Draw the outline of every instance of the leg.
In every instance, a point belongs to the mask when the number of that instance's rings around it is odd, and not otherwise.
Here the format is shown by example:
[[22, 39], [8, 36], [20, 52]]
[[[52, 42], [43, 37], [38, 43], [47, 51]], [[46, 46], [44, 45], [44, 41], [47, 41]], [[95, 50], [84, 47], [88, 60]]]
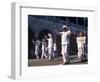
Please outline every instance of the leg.
[[62, 54], [63, 64], [67, 63], [66, 62], [66, 58], [65, 51], [65, 47], [66, 46], [62, 45]]
[[36, 59], [39, 59], [39, 57], [37, 53], [36, 55]]
[[42, 49], [42, 54], [41, 58], [43, 58], [44, 52]]
[[80, 47], [78, 47], [78, 57], [80, 60], [82, 52]]
[[47, 50], [44, 50], [44, 54], [43, 54], [45, 58], [47, 58], [46, 51]]
[[55, 51], [53, 50], [52, 56], [54, 59], [55, 55]]
[[68, 45], [65, 46], [65, 51], [66, 63], [69, 63], [69, 58], [68, 49]]
[[85, 57], [84, 49], [84, 45], [82, 48], [82, 52], [81, 61], [84, 61]]
[[38, 49], [36, 50], [35, 51], [36, 59], [39, 59], [38, 53]]
[[46, 53], [45, 52], [44, 55], [46, 59], [47, 57]]
[[49, 60], [51, 60], [51, 49], [49, 47], [48, 50]]
[[49, 56], [49, 60], [53, 59], [52, 58], [52, 48], [49, 48], [48, 52]]
[[80, 46], [78, 49], [78, 58], [80, 62], [82, 59], [82, 48]]

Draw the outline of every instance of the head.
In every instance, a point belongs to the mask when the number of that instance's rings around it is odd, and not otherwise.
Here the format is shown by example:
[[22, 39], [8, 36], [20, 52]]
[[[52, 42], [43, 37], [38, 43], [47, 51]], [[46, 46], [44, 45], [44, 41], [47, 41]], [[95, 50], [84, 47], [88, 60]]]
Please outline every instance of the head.
[[62, 25], [64, 26], [62, 27], [64, 32], [68, 31], [69, 29], [66, 25]]
[[83, 36], [83, 33], [81, 32], [80, 31], [79, 36]]
[[37, 38], [36, 42], [40, 42], [39, 38], [38, 40]]
[[52, 36], [49, 32], [48, 37], [51, 38], [52, 38]]

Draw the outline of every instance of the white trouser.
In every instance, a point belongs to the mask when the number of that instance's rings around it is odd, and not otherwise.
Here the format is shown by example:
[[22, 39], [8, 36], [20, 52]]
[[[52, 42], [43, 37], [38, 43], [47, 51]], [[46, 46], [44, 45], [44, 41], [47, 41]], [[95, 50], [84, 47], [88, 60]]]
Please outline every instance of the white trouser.
[[53, 57], [56, 57], [57, 56], [56, 51], [53, 50]]
[[78, 58], [82, 58], [82, 57], [84, 54], [84, 46], [78, 46]]
[[67, 47], [68, 49], [68, 44], [63, 44], [62, 47], [62, 51], [63, 63], [66, 63], [66, 60], [68, 60], [68, 54]]
[[35, 53], [37, 60], [39, 58], [38, 54], [39, 52], [39, 48], [37, 48], [35, 49]]
[[48, 49], [49, 60], [51, 60], [52, 55], [53, 53], [53, 49], [51, 48], [53, 47], [49, 48]]
[[45, 49], [42, 49], [42, 54], [41, 58], [43, 58], [43, 55], [46, 59], [47, 58], [46, 51]]

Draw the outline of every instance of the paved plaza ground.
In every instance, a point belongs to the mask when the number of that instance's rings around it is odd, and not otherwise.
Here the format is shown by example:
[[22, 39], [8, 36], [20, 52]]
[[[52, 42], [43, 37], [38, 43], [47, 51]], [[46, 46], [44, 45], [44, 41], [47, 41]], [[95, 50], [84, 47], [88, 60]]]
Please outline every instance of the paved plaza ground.
[[[60, 57], [57, 57], [50, 61], [49, 60], [45, 58], [41, 59], [29, 59], [28, 62], [28, 66], [45, 66], [54, 65], [58, 65], [62, 64], [62, 56], [58, 56]], [[86, 61], [81, 61], [80, 63], [80, 60], [76, 57], [78, 56], [74, 55], [69, 57], [70, 59], [70, 63], [65, 65], [69, 65], [80, 64], [87, 64], [88, 63], [87, 59]]]

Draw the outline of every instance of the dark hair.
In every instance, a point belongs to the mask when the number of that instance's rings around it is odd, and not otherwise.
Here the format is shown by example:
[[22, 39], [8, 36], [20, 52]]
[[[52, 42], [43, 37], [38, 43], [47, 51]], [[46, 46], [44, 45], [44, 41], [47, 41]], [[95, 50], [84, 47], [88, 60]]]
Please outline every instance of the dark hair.
[[68, 30], [67, 26], [66, 28], [63, 28], [63, 31], [68, 31]]

